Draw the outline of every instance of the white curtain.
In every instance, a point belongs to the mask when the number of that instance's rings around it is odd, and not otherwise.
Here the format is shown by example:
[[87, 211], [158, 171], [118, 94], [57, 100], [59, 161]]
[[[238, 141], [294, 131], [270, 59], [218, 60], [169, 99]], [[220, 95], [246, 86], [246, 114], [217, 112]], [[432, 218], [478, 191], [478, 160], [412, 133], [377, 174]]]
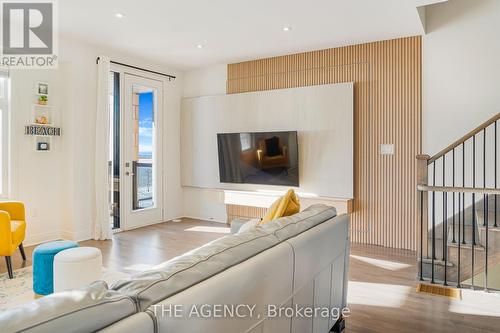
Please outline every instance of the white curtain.
[[104, 56], [100, 56], [98, 61], [97, 98], [95, 136], [95, 191], [94, 195], [95, 205], [95, 214], [93, 222], [93, 238], [96, 240], [105, 240], [111, 238], [111, 224], [109, 194], [111, 177], [109, 163], [109, 147], [110, 97], [110, 59]]

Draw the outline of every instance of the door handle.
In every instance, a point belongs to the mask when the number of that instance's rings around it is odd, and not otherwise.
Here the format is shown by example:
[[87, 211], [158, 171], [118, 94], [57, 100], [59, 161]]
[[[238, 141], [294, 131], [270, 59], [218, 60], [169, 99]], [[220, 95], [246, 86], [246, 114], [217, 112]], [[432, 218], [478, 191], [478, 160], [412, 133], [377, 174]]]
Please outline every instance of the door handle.
[[126, 170], [125, 175], [130, 176], [134, 176], [134, 173], [132, 172], [127, 171]]

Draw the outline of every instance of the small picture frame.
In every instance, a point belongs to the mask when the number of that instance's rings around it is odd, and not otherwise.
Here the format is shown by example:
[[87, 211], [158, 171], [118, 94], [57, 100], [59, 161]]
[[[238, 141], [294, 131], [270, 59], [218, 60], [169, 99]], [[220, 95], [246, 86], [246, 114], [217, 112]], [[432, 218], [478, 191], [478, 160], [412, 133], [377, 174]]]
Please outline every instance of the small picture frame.
[[42, 142], [37, 142], [37, 151], [49, 151], [50, 149], [50, 144], [49, 142], [41, 141]]
[[47, 83], [42, 82], [38, 82], [36, 85], [36, 94], [39, 96], [48, 96], [49, 92], [49, 84]]

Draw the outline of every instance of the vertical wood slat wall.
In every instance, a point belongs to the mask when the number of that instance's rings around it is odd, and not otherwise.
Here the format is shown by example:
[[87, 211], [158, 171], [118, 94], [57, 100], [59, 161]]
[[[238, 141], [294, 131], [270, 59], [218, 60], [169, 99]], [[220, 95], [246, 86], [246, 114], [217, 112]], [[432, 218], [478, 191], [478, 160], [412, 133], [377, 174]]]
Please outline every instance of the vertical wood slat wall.
[[229, 225], [231, 221], [237, 218], [253, 218], [260, 217], [260, 218], [264, 217], [267, 211], [267, 208], [247, 206], [227, 204], [226, 207], [227, 218], [227, 222]]
[[[351, 216], [351, 239], [355, 242], [412, 250], [416, 250], [418, 232], [416, 185], [416, 165], [415, 156], [421, 152], [421, 37], [412, 37], [315, 51], [237, 63], [228, 65], [227, 94], [354, 81], [354, 210]], [[379, 155], [379, 144], [391, 143], [395, 144], [395, 155]]]

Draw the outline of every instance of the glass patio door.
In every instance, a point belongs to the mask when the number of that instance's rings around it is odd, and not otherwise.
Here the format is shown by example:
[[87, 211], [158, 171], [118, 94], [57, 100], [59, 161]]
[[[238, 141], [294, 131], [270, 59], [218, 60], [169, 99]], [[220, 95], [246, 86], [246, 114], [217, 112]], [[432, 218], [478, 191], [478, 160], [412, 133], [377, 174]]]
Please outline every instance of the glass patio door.
[[130, 229], [162, 221], [162, 142], [162, 101], [163, 91], [162, 82], [130, 74], [123, 73], [123, 106], [121, 110], [121, 114], [123, 133], [121, 137], [120, 149], [122, 153], [120, 165], [121, 186], [120, 191], [120, 224], [122, 229]]

